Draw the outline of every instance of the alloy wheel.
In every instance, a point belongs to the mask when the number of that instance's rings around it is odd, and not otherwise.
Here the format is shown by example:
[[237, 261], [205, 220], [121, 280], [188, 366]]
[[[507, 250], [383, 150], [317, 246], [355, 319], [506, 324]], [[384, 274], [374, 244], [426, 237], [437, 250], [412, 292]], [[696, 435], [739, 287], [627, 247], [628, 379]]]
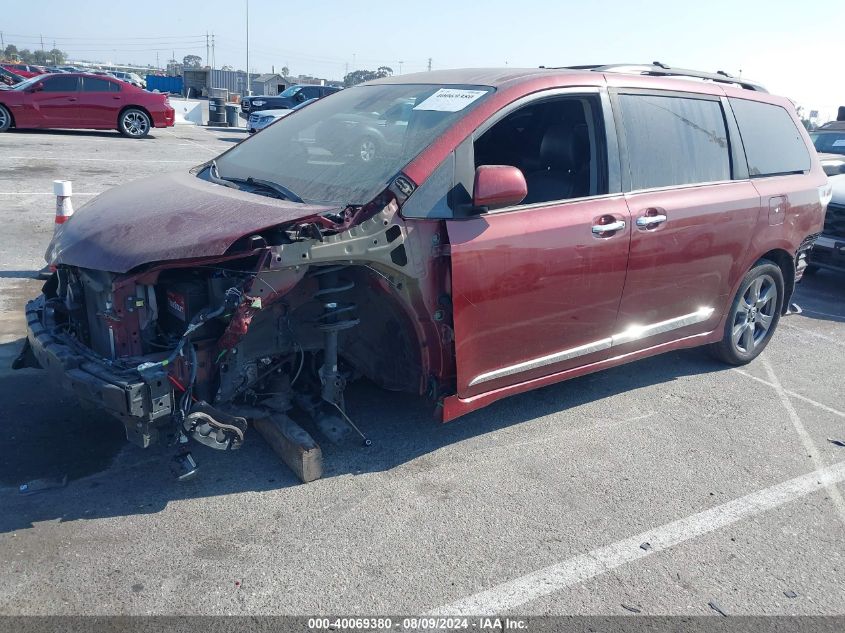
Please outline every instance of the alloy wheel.
[[142, 136], [146, 134], [149, 129], [149, 122], [147, 118], [143, 113], [136, 111], [128, 111], [123, 118], [123, 125], [128, 134], [132, 136]]
[[9, 121], [9, 116], [7, 112], [4, 107], [0, 106], [0, 129], [4, 129], [8, 125]]
[[778, 289], [774, 279], [767, 273], [754, 279], [743, 294], [734, 311], [732, 323], [731, 338], [736, 349], [745, 354], [751, 353], [766, 339], [774, 320], [778, 302]]
[[363, 162], [370, 162], [375, 158], [377, 149], [376, 145], [374, 141], [370, 139], [365, 139], [361, 144], [359, 150], [360, 157]]

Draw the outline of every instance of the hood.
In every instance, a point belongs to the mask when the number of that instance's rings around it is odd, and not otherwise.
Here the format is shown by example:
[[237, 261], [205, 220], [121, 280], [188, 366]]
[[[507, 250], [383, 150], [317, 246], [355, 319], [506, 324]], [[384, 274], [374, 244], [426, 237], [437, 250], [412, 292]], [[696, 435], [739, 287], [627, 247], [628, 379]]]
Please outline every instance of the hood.
[[245, 192], [208, 182], [188, 173], [180, 173], [143, 179], [105, 192], [78, 210], [69, 221], [59, 227], [51, 245], [55, 263], [118, 273], [123, 273], [143, 264], [162, 261], [209, 257], [223, 255], [240, 238], [277, 225], [308, 218], [330, 211], [339, 211], [339, 207], [300, 204]]

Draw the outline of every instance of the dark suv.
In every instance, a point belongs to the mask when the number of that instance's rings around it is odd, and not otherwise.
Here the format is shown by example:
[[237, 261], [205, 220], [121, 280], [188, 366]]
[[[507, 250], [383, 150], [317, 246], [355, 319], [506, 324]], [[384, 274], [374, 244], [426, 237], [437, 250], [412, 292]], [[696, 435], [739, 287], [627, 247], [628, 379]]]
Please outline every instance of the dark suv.
[[244, 97], [241, 101], [241, 117], [247, 118], [249, 113], [262, 110], [279, 109], [290, 109], [310, 99], [318, 99], [333, 93], [338, 92], [340, 88], [328, 86], [306, 85], [292, 85], [277, 96], [256, 96]]
[[[749, 363], [766, 347], [784, 313], [821, 225], [832, 189], [791, 102], [733, 76], [651, 66], [438, 71], [376, 80], [317, 101], [200, 166], [123, 185], [89, 202], [61, 227], [51, 246], [57, 271], [27, 308], [28, 342], [14, 366], [41, 366], [53, 375], [47, 387], [62, 384], [123, 422], [129, 438], [145, 447], [164, 434], [222, 449], [238, 448], [248, 434], [247, 421], [273, 422], [296, 460], [314, 447], [313, 439], [286, 414], [295, 406], [327, 437], [352, 421], [343, 393], [348, 382], [362, 376], [385, 388], [428, 397], [439, 420], [448, 421], [510, 395], [672, 350], [705, 345], [731, 366]], [[395, 137], [368, 160], [335, 147], [355, 147], [363, 129], [384, 123], [394, 126]], [[325, 136], [317, 132], [328, 121], [350, 121]]]

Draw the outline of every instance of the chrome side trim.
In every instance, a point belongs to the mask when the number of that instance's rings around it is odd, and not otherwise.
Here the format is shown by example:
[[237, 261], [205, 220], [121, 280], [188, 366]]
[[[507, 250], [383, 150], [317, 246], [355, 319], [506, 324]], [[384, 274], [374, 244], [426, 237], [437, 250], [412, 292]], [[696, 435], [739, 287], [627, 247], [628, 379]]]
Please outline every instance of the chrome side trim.
[[580, 346], [533, 359], [478, 375], [469, 382], [469, 387], [492, 380], [542, 367], [611, 348], [623, 344], [646, 338], [705, 321], [711, 317], [714, 311], [712, 307], [700, 309], [693, 313], [644, 326], [632, 325], [624, 331], [613, 336]]
[[612, 340], [612, 345], [615, 346], [649, 337], [683, 327], [699, 323], [708, 320], [714, 311], [714, 308], [708, 307], [689, 314], [644, 326], [633, 325], [621, 333], [613, 335]]
[[481, 374], [471, 380], [469, 386], [534, 369], [610, 348], [612, 344], [612, 338], [606, 338], [595, 342], [555, 353]]

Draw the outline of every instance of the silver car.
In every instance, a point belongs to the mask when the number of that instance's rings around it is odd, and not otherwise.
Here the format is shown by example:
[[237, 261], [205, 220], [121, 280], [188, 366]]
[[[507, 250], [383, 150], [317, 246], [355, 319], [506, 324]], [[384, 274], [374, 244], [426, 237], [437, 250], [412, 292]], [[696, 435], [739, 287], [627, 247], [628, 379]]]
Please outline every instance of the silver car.
[[304, 107], [317, 100], [317, 98], [312, 98], [301, 103], [290, 109], [279, 109], [263, 110], [254, 112], [249, 115], [247, 127], [250, 134], [257, 132], [279, 119], [284, 117]]

